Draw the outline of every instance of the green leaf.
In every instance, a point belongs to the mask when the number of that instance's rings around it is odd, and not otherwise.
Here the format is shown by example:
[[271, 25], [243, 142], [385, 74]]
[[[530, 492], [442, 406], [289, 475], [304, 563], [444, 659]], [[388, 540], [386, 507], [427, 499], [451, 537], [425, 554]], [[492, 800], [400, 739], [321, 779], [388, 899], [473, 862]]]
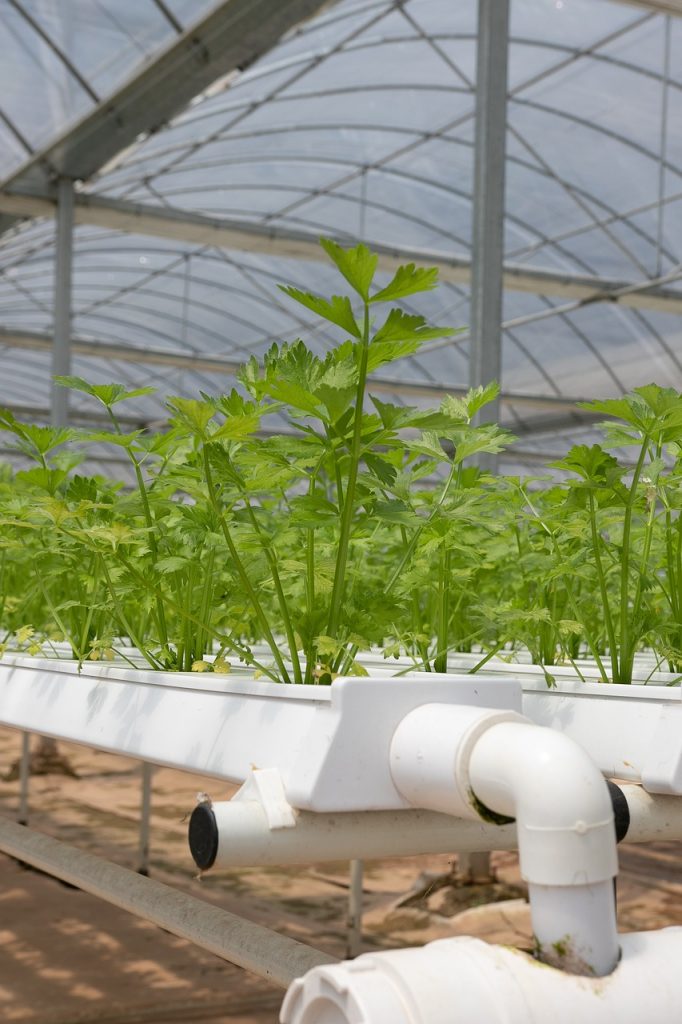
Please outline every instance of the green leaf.
[[0, 407], [0, 430], [5, 430], [15, 435], [19, 442], [19, 447], [29, 455], [46, 455], [54, 449], [72, 440], [78, 436], [78, 432], [73, 429], [62, 427], [42, 426], [22, 423], [16, 419], [10, 410]]
[[366, 302], [369, 301], [369, 288], [371, 284], [377, 267], [378, 257], [369, 250], [363, 243], [351, 249], [344, 249], [332, 240], [321, 238], [320, 243], [327, 254], [348, 282]]
[[364, 461], [367, 467], [378, 479], [382, 484], [390, 486], [395, 480], [397, 472], [396, 467], [378, 455], [370, 453], [366, 453], [364, 457]]
[[499, 395], [500, 387], [495, 380], [484, 386], [478, 386], [471, 389], [462, 397], [448, 395], [441, 403], [441, 411], [456, 419], [471, 421], [480, 410]]
[[156, 564], [156, 569], [162, 574], [166, 574], [178, 571], [186, 571], [192, 563], [191, 559], [179, 556], [169, 556], [159, 560]]
[[82, 378], [74, 376], [54, 376], [54, 381], [59, 385], [67, 388], [85, 393], [99, 400], [104, 406], [108, 408], [121, 401], [154, 393], [157, 389], [151, 386], [134, 389], [127, 389], [125, 385], [116, 383], [95, 385], [89, 383]]
[[122, 434], [106, 431], [84, 431], [81, 435], [82, 441], [97, 443], [110, 443], [128, 449], [132, 448], [140, 435], [142, 431], [134, 431], [126, 434]]
[[418, 516], [403, 502], [398, 499], [376, 502], [372, 507], [373, 516], [386, 522], [412, 526], [418, 525], [420, 521]]
[[404, 358], [417, 352], [421, 344], [421, 340], [413, 340], [396, 341], [374, 344], [370, 344], [368, 354], [367, 371], [369, 375], [381, 366]]
[[382, 342], [417, 340], [421, 342], [457, 333], [455, 328], [444, 326], [429, 327], [425, 318], [419, 315], [406, 313], [398, 308], [390, 310], [385, 322], [375, 333], [371, 343], [373, 345]]
[[419, 439], [406, 441], [405, 446], [408, 450], [417, 454], [427, 455], [431, 458], [435, 458], [441, 461], [445, 461], [447, 457], [442, 446], [441, 446], [438, 434], [428, 431], [424, 431]]
[[238, 440], [248, 437], [257, 432], [260, 427], [261, 416], [269, 411], [267, 408], [260, 408], [253, 402], [247, 400], [234, 389], [227, 395], [222, 395], [218, 399], [210, 400], [202, 392], [202, 397], [207, 401], [220, 413], [225, 417], [224, 421], [211, 435], [211, 440], [228, 439]]
[[309, 528], [323, 527], [334, 523], [338, 520], [339, 512], [337, 506], [320, 495], [302, 495], [291, 499], [289, 521], [291, 525]]
[[390, 301], [394, 301], [416, 293], [434, 289], [438, 280], [438, 268], [416, 268], [415, 264], [411, 263], [406, 265], [399, 267], [392, 281], [384, 288], [374, 294], [370, 300], [371, 303]]
[[457, 464], [474, 454], [482, 452], [496, 454], [502, 451], [515, 438], [511, 434], [493, 424], [488, 424], [483, 426], [470, 428], [464, 432], [460, 433], [459, 437], [452, 437], [456, 445], [454, 461]]
[[173, 414], [171, 422], [175, 425], [184, 427], [192, 433], [201, 437], [205, 436], [208, 424], [214, 416], [216, 411], [213, 405], [205, 401], [199, 401], [172, 395], [167, 402], [167, 406]]
[[420, 411], [416, 407], [404, 406], [400, 406], [390, 403], [385, 403], [381, 401], [374, 396], [369, 396], [377, 411], [384, 427], [388, 430], [395, 430], [412, 425], [416, 417], [420, 415]]
[[49, 493], [54, 494], [59, 486], [66, 477], [66, 472], [62, 470], [47, 469], [37, 466], [29, 470], [16, 472], [15, 480], [19, 482], [24, 482], [31, 486], [36, 487]]
[[289, 406], [289, 411], [295, 410], [300, 413], [311, 415], [324, 419], [323, 403], [310, 392], [300, 385], [294, 382], [285, 380], [279, 380], [269, 385], [268, 392], [273, 398]]
[[350, 334], [359, 339], [362, 333], [354, 317], [349, 297], [332, 296], [331, 300], [327, 300], [314, 294], [302, 291], [292, 286], [279, 285], [280, 290], [322, 318], [341, 327]]
[[619, 465], [618, 460], [604, 450], [600, 445], [595, 444], [590, 447], [583, 445], [573, 446], [564, 458], [548, 464], [550, 467], [577, 474], [585, 481], [598, 485], [614, 482], [616, 476], [622, 475], [623, 470]]

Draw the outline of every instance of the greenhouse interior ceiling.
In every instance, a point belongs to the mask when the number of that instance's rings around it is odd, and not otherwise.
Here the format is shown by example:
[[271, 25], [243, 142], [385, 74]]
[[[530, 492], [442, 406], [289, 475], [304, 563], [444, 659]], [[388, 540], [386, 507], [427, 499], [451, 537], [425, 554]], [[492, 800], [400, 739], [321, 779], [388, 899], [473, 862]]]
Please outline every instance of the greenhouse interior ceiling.
[[[56, 336], [66, 321], [69, 372], [92, 379], [156, 385], [158, 391], [127, 403], [127, 419], [141, 425], [162, 420], [165, 396], [230, 390], [237, 366], [277, 341], [299, 338], [322, 353], [339, 335], [276, 288], [282, 282], [328, 295], [339, 279], [318, 243], [320, 235], [351, 245], [361, 240], [377, 252], [382, 281], [401, 261], [439, 267], [440, 289], [405, 304], [407, 309], [465, 330], [428, 344], [384, 376], [377, 370], [369, 389], [396, 402], [427, 405], [469, 386], [476, 245], [476, 198], [477, 56], [481, 10], [475, 0], [222, 0], [0, 0], [0, 340], [3, 346], [0, 403], [21, 416], [49, 422], [52, 405]], [[591, 438], [595, 424], [576, 402], [615, 395], [647, 382], [682, 387], [682, 4], [575, 0], [510, 0], [509, 12], [502, 155], [497, 181], [504, 183], [500, 376], [500, 418], [519, 438], [504, 466], [525, 471], [557, 449], [556, 437]], [[69, 414], [76, 424], [93, 420], [87, 395], [71, 394]], [[487, 131], [495, 133], [495, 97], [489, 97]]]

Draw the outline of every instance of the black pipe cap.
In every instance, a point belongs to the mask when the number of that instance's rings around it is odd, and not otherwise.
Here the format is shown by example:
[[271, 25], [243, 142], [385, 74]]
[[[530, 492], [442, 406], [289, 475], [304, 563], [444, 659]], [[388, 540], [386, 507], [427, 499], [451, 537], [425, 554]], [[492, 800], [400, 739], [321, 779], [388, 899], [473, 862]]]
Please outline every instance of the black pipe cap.
[[213, 865], [217, 856], [219, 837], [215, 815], [209, 803], [199, 803], [194, 809], [190, 817], [188, 835], [190, 851], [195, 862], [200, 870], [207, 870]]
[[617, 843], [619, 843], [626, 837], [630, 824], [630, 815], [629, 806], [626, 798], [619, 786], [610, 780], [606, 780], [614, 813], [614, 821]]

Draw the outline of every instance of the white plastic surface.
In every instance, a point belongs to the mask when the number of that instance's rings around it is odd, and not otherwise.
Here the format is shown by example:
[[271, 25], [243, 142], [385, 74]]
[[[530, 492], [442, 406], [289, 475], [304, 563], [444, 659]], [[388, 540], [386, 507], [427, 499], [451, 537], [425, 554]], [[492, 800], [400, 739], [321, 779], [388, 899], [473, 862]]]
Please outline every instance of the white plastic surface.
[[[580, 680], [570, 665], [549, 668], [557, 687], [549, 690], [540, 666], [492, 658], [482, 672], [468, 678], [474, 681], [511, 683], [516, 688], [523, 686], [523, 703], [512, 705], [535, 722], [564, 732], [585, 748], [606, 776], [641, 783], [652, 793], [682, 795], [682, 686], [675, 682], [680, 677], [667, 673], [654, 672], [652, 659], [644, 656], [636, 664], [637, 682], [629, 686], [599, 683], [596, 678], [596, 667], [580, 661], [587, 683]], [[411, 667], [408, 659], [385, 659], [379, 654], [366, 654], [359, 659], [376, 679], [392, 678], [393, 673]], [[127, 671], [123, 663], [93, 663], [83, 666], [87, 676], [117, 676]], [[456, 678], [458, 672], [467, 672], [482, 656], [455, 655], [449, 659], [449, 671]], [[232, 686], [237, 679], [250, 679], [249, 669], [237, 665], [229, 678]], [[169, 674], [151, 672], [141, 663], [141, 677], [168, 680]], [[409, 678], [433, 681], [434, 674], [414, 672]], [[65, 671], [73, 671], [73, 662], [64, 661]], [[36, 664], [37, 659], [19, 658], [19, 662]], [[135, 660], [140, 656], [130, 649], [129, 656]], [[6, 655], [1, 664], [8, 664], [13, 658]], [[260, 656], [267, 659], [267, 651], [259, 651]], [[523, 657], [518, 651], [513, 658]], [[69, 654], [65, 646], [61, 654]]]
[[557, 681], [557, 687], [550, 690], [542, 679], [533, 680], [529, 677], [523, 679], [523, 714], [538, 724], [563, 732], [584, 747], [606, 777], [642, 783], [649, 792], [682, 796], [682, 690], [681, 686], [600, 684], [592, 682], [586, 683], [565, 676]]
[[349, 812], [333, 814], [297, 811], [295, 828], [270, 828], [264, 807], [257, 800], [234, 800], [211, 802], [219, 837], [214, 869], [239, 866], [305, 864], [321, 861], [380, 858], [390, 856], [407, 856], [429, 853], [473, 852], [516, 848], [516, 830], [514, 824], [501, 827], [418, 810]]
[[491, 726], [478, 740], [471, 754], [469, 769], [470, 784], [478, 799], [490, 810], [516, 818], [521, 868], [524, 879], [541, 885], [576, 886], [612, 879], [618, 872], [613, 809], [605, 780], [590, 758], [579, 745], [561, 733], [526, 723], [504, 722]]
[[655, 932], [621, 935], [622, 958], [609, 977], [591, 978], [576, 976], [537, 962], [524, 953], [465, 937], [441, 940], [421, 948], [366, 954], [350, 962], [316, 968], [290, 986], [281, 1009], [281, 1024], [551, 1024], [678, 1024], [682, 1018], [682, 928], [670, 928]]
[[[229, 801], [211, 801], [220, 839], [214, 869], [264, 864], [275, 865], [309, 864], [311, 860], [368, 859], [431, 853], [471, 852], [518, 849], [516, 824], [501, 826], [466, 820], [435, 812], [414, 810], [329, 813], [295, 812], [295, 828], [271, 828], [266, 810], [258, 799], [233, 799]], [[626, 785], [621, 788], [628, 803], [631, 819], [626, 842], [682, 841], [682, 802], [679, 798], [647, 794], [641, 787]]]
[[[536, 886], [531, 890], [531, 914], [541, 956], [557, 941], [557, 933], [570, 949], [575, 969], [600, 975], [611, 972], [618, 958], [615, 909], [610, 883], [618, 870], [613, 810], [605, 780], [583, 749], [567, 737], [523, 720], [521, 716], [468, 707], [439, 706], [434, 704], [415, 709], [399, 724], [391, 745], [391, 769], [397, 789], [414, 805], [466, 817], [486, 817], [486, 811], [516, 819], [521, 875]], [[578, 901], [577, 888], [591, 887], [587, 898]]]
[[469, 758], [478, 740], [494, 725], [508, 722], [521, 723], [525, 720], [513, 711], [499, 711], [478, 707], [462, 707], [428, 703], [410, 712], [399, 724], [392, 738], [390, 749], [391, 772], [395, 785], [412, 806], [426, 808], [464, 818], [480, 819], [469, 782]]
[[516, 818], [521, 873], [528, 882], [533, 929], [541, 959], [554, 964], [556, 949], [563, 949], [567, 970], [601, 976], [612, 972], [619, 955], [612, 879], [618, 872], [613, 808], [605, 780], [584, 750], [570, 738], [546, 728], [527, 724], [503, 723], [492, 726], [480, 737], [471, 754], [469, 769], [472, 790], [488, 809]]
[[153, 762], [243, 783], [253, 768], [278, 770], [288, 803], [297, 808], [320, 811], [392, 810], [409, 806], [393, 785], [389, 764], [389, 746], [397, 724], [413, 709], [427, 702], [519, 709], [521, 688], [514, 682], [432, 674], [426, 677], [337, 679], [330, 687], [285, 685], [251, 679], [240, 673], [229, 675], [167, 673], [85, 665], [79, 675], [73, 663], [45, 659], [7, 658], [0, 662], [0, 723]]
[[601, 882], [567, 887], [537, 885], [529, 882], [529, 895], [532, 925], [538, 956], [543, 962], [572, 973], [598, 977], [611, 974], [618, 961], [619, 955], [615, 898], [613, 879]]

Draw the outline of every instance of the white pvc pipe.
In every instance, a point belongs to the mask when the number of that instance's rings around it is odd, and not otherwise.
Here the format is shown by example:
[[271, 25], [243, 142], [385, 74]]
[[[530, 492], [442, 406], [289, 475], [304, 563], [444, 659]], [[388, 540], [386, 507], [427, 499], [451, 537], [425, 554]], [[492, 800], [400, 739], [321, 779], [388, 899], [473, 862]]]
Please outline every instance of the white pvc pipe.
[[612, 803], [602, 775], [585, 752], [567, 737], [550, 729], [518, 723], [505, 723], [492, 726], [477, 742], [469, 760], [469, 777], [474, 794], [490, 810], [516, 817], [522, 876], [528, 881], [533, 928], [541, 959], [577, 973], [602, 976], [611, 972], [618, 961], [619, 949], [612, 879], [618, 873]]
[[417, 948], [365, 954], [352, 961], [314, 969], [290, 986], [282, 1006], [281, 1024], [468, 1024], [678, 1024], [682, 1018], [682, 927], [622, 935], [622, 957], [614, 972], [605, 978], [582, 977], [554, 969], [517, 950], [466, 937], [442, 940]]
[[[481, 821], [466, 820], [435, 812], [420, 810], [387, 811], [328, 814], [296, 811], [296, 827], [271, 829], [264, 807], [256, 800], [213, 801], [210, 806], [215, 830], [215, 857], [211, 864], [196, 860], [201, 870], [263, 865], [282, 866], [348, 859], [370, 860], [395, 856], [517, 849], [517, 832], [515, 824], [499, 826]], [[641, 787], [627, 784], [620, 788], [628, 803], [630, 821], [625, 844], [657, 841], [682, 841], [682, 798], [647, 794]]]
[[650, 794], [641, 786], [625, 784], [619, 787], [627, 802], [630, 818], [628, 830], [623, 842], [627, 844], [634, 843], [668, 841], [682, 842], [682, 797], [656, 794]]
[[430, 853], [451, 853], [455, 850], [516, 849], [516, 830], [514, 825], [498, 827], [482, 822], [468, 821], [437, 813], [415, 810], [326, 814], [310, 812], [296, 812], [296, 827], [271, 829], [264, 807], [255, 799], [212, 802], [209, 812], [202, 804], [196, 812], [206, 818], [207, 827], [211, 827], [210, 812], [213, 816], [215, 858], [209, 865], [202, 853], [211, 848], [211, 842], [192, 841], [192, 831], [190, 827], [190, 848], [201, 870], [211, 867], [222, 869], [242, 866], [307, 864], [322, 861], [379, 859], [388, 856], [408, 856]]
[[[521, 872], [531, 886], [531, 914], [540, 956], [549, 961], [556, 955], [556, 942], [571, 953], [563, 958], [572, 970], [599, 975], [607, 974], [616, 966], [619, 950], [611, 882], [617, 873], [616, 841], [610, 796], [603, 777], [582, 748], [558, 732], [530, 724], [517, 715], [480, 708], [433, 704], [421, 706], [408, 714], [395, 731], [390, 752], [392, 778], [399, 791], [414, 805], [467, 817], [493, 818], [500, 815], [516, 818]], [[589, 895], [574, 893], [578, 887], [589, 887]]]

